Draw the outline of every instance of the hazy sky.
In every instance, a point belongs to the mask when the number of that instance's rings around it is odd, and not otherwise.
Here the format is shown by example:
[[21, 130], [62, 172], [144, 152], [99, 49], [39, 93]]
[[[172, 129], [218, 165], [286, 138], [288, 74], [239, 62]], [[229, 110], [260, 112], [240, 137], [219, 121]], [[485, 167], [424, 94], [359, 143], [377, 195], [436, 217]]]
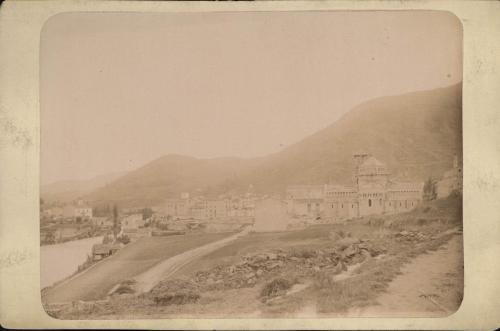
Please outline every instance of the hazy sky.
[[179, 13], [175, 14], [73, 13], [56, 15], [46, 23], [41, 36], [41, 142], [42, 184], [65, 179], [86, 179], [97, 175], [136, 168], [160, 156], [172, 153], [201, 157], [235, 156], [248, 157], [265, 155], [279, 150], [329, 125], [358, 103], [376, 97], [451, 85], [462, 80], [461, 27], [458, 19], [446, 12], [390, 12], [369, 12]]

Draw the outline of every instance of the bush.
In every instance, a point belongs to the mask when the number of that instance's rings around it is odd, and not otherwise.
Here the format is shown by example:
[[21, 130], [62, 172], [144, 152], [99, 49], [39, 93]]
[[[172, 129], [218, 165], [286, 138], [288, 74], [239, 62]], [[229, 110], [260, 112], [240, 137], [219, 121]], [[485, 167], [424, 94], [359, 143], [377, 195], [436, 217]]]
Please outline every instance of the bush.
[[117, 238], [119, 242], [123, 243], [125, 245], [129, 243], [130, 243], [130, 238], [126, 235], [122, 235], [121, 237]]
[[285, 293], [285, 292], [293, 286], [292, 282], [284, 278], [276, 278], [269, 283], [265, 285], [261, 291], [260, 296], [263, 298], [268, 298], [278, 296]]
[[158, 305], [179, 305], [183, 304], [194, 303], [196, 302], [200, 299], [200, 295], [196, 293], [176, 293], [174, 294], [168, 294], [156, 296], [154, 298], [154, 302]]
[[151, 290], [150, 294], [154, 302], [158, 305], [170, 305], [177, 304], [177, 305], [197, 302], [201, 298], [198, 287], [192, 282], [188, 280], [178, 279], [171, 280], [166, 280], [161, 282]]
[[103, 237], [102, 244], [109, 244], [113, 242], [113, 239], [108, 235], [106, 235]]
[[134, 282], [130, 282], [124, 281], [126, 282], [121, 283], [118, 288], [114, 291], [114, 293], [119, 294], [131, 294], [135, 293], [135, 291], [132, 286]]

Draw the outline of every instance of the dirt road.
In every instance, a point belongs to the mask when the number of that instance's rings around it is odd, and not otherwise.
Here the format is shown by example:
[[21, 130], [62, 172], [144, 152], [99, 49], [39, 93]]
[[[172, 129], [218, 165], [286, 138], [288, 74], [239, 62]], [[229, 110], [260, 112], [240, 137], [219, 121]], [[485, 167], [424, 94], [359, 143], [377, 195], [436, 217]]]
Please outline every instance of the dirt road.
[[349, 317], [443, 317], [454, 313], [460, 305], [463, 291], [463, 280], [462, 237], [457, 235], [437, 251], [419, 256], [402, 268], [402, 274], [394, 279], [389, 285], [387, 292], [377, 298], [379, 305], [349, 311]]
[[165, 260], [182, 253], [209, 243], [218, 241], [232, 235], [227, 233], [216, 233], [212, 234], [202, 234], [184, 235], [165, 237], [153, 237], [143, 238], [136, 242], [130, 244], [114, 255], [102, 261], [71, 279], [49, 289], [43, 294], [43, 303], [59, 303], [70, 302], [78, 300], [88, 301], [101, 299], [105, 297], [110, 290], [118, 283], [124, 280], [132, 278], [142, 273]]
[[135, 289], [137, 293], [149, 292], [157, 283], [173, 274], [182, 267], [196, 259], [201, 257], [214, 251], [243, 236], [248, 233], [248, 229], [246, 229], [234, 235], [190, 250], [172, 257], [158, 264], [139, 275], [133, 278], [136, 280]]

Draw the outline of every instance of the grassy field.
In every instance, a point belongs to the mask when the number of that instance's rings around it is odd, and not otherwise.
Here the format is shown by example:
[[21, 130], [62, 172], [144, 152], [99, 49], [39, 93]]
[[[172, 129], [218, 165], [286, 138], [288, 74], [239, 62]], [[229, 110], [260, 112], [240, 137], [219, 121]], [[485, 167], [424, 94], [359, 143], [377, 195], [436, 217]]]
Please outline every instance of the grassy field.
[[[199, 302], [180, 305], [155, 305], [148, 296], [115, 298], [106, 303], [83, 309], [69, 309], [59, 313], [61, 318], [126, 318], [203, 317], [282, 317], [299, 316], [309, 309], [316, 316], [338, 316], [352, 309], [376, 304], [378, 296], [385, 292], [393, 279], [400, 275], [402, 267], [421, 255], [438, 250], [453, 238], [461, 237], [462, 216], [461, 211], [461, 197], [451, 197], [447, 199], [429, 202], [408, 213], [396, 215], [366, 217], [337, 224], [314, 225], [302, 230], [270, 233], [252, 233], [185, 266], [176, 273], [172, 278], [194, 279], [198, 272], [230, 267], [240, 264], [248, 256], [276, 251], [294, 252], [321, 251], [327, 251], [336, 245], [330, 233], [344, 233], [384, 252], [380, 257], [365, 260], [345, 278], [334, 278], [329, 268], [316, 268], [304, 259], [303, 268], [294, 262], [264, 274], [255, 284], [241, 288], [199, 290], [200, 298]], [[263, 300], [261, 290], [278, 278], [290, 284], [289, 293], [270, 300]], [[454, 298], [460, 298], [462, 287], [456, 282], [452, 284], [445, 284]], [[405, 239], [399, 234], [416, 231], [423, 238], [416, 241]], [[451, 256], [452, 259], [461, 259], [461, 256]], [[454, 270], [458, 275], [462, 270]], [[304, 290], [293, 290], [300, 287]]]
[[229, 235], [228, 233], [206, 234], [185, 235], [162, 237], [153, 237], [143, 238], [127, 246], [114, 255], [99, 263], [72, 279], [55, 286], [43, 292], [42, 301], [45, 303], [50, 303], [69, 302], [77, 300], [95, 300], [103, 298], [114, 285], [122, 281], [135, 276], [148, 269], [163, 260], [188, 250], [223, 238]]

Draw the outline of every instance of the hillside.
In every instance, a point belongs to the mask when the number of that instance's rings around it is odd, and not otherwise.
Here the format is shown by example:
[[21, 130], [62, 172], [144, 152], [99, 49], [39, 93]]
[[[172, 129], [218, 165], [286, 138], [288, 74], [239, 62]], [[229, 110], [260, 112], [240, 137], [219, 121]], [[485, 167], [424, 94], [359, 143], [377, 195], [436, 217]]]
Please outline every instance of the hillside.
[[288, 184], [323, 183], [330, 181], [340, 183], [348, 183], [351, 179], [353, 167], [352, 153], [359, 151], [369, 152], [388, 165], [395, 177], [401, 177], [405, 174], [408, 179], [423, 180], [430, 176], [438, 176], [451, 167], [454, 154], [461, 156], [461, 86], [455, 85], [447, 88], [412, 93], [375, 99], [360, 105], [349, 112], [337, 122], [276, 154], [270, 156], [258, 171], [246, 178], [260, 191], [280, 191]]
[[176, 196], [183, 191], [198, 192], [208, 196], [227, 192], [242, 192], [247, 190], [250, 184], [257, 193], [282, 193], [288, 184], [325, 183], [348, 183], [351, 179], [353, 167], [352, 154], [358, 151], [369, 152], [388, 165], [394, 176], [423, 181], [430, 176], [441, 176], [443, 172], [451, 167], [454, 154], [461, 156], [461, 84], [444, 88], [379, 98], [360, 104], [330, 126], [277, 153], [262, 158], [252, 159], [227, 158], [203, 159], [174, 155], [164, 156], [89, 194], [87, 198], [95, 203], [99, 201], [112, 201], [128, 205], [154, 204], [170, 196]]
[[176, 155], [167, 155], [123, 176], [110, 184], [97, 190], [84, 198], [96, 203], [100, 201], [114, 202], [120, 205], [132, 205], [136, 206], [147, 205], [153, 205], [168, 197], [177, 197], [182, 192], [190, 192], [211, 195], [217, 194], [222, 190], [231, 189], [239, 191], [247, 189], [238, 183], [230, 181], [238, 174], [247, 171], [253, 165], [257, 165], [260, 161], [256, 159], [249, 160], [236, 158], [196, 159], [198, 158]]
[[88, 180], [69, 180], [59, 181], [41, 186], [41, 197], [47, 202], [56, 201], [65, 202], [74, 200], [112, 182], [126, 173], [121, 172], [114, 173], [97, 176]]

